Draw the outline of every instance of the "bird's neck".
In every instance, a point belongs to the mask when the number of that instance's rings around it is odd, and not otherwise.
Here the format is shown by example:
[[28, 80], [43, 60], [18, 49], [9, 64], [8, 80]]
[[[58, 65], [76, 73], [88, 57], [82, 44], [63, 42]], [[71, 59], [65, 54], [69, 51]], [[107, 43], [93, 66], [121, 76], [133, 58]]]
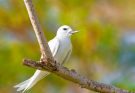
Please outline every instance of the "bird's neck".
[[70, 41], [70, 36], [68, 36], [60, 35], [62, 36], [56, 35], [56, 38], [61, 39], [59, 40], [64, 39], [69, 39]]

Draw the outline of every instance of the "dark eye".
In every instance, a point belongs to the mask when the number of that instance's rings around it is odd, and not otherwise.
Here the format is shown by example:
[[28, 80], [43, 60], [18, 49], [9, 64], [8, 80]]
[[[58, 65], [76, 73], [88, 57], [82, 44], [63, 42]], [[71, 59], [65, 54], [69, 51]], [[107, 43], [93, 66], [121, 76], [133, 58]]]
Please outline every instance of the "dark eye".
[[67, 28], [63, 28], [63, 30], [67, 30]]

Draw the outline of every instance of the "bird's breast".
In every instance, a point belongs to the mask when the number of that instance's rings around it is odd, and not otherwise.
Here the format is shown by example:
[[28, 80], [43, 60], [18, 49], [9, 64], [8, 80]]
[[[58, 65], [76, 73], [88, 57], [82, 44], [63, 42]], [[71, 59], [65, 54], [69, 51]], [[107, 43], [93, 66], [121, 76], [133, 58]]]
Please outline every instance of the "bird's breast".
[[60, 39], [59, 42], [59, 47], [57, 52], [55, 56], [55, 60], [58, 62], [62, 63], [68, 53], [72, 47], [71, 42], [70, 40], [65, 38], [66, 39]]

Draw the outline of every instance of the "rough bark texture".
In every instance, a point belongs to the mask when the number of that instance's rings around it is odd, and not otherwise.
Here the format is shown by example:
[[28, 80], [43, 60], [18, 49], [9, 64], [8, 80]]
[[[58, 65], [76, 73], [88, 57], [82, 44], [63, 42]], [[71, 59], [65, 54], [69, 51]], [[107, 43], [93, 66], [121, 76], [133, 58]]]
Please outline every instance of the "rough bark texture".
[[36, 35], [40, 48], [41, 52], [45, 59], [49, 59], [47, 58], [54, 60], [51, 53], [48, 45], [45, 37], [42, 29], [39, 22], [36, 14], [32, 3], [32, 0], [24, 0], [24, 2], [26, 6], [29, 16], [31, 22]]
[[102, 83], [97, 82], [89, 79], [79, 74], [73, 69], [69, 70], [68, 68], [62, 66], [56, 62], [55, 63], [54, 65], [50, 64], [49, 63], [50, 62], [47, 62], [48, 64], [43, 64], [46, 63], [46, 62], [40, 61], [42, 62], [37, 62], [32, 60], [26, 59], [24, 61], [24, 65], [37, 69], [42, 70], [46, 70], [55, 74], [65, 79], [78, 84], [83, 88], [84, 88], [98, 92], [103, 93], [135, 93], [133, 92], [129, 92], [129, 91], [114, 87], [114, 86], [109, 85]]
[[25, 59], [24, 61], [24, 65], [28, 65], [27, 66], [42, 70], [46, 70], [55, 74], [65, 79], [78, 84], [83, 88], [87, 88], [87, 89], [102, 93], [135, 93], [133, 92], [129, 92], [126, 90], [122, 90], [124, 89], [117, 88], [113, 86], [101, 83], [88, 79], [87, 78], [82, 76], [82, 75], [77, 74], [75, 70], [70, 70], [67, 68], [62, 66], [53, 60], [55, 59], [53, 58], [48, 45], [45, 37], [40, 25], [34, 9], [33, 7], [32, 0], [24, 0], [29, 16], [30, 19], [36, 35], [40, 48], [42, 54], [40, 54], [44, 56], [43, 57], [40, 61], [41, 62], [38, 62], [30, 60]]

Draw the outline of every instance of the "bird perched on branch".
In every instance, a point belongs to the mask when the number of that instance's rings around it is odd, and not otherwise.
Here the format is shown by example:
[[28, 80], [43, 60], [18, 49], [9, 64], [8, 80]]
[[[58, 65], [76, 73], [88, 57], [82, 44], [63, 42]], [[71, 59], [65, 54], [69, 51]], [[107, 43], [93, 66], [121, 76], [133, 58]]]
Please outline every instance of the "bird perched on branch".
[[[64, 62], [68, 61], [69, 58], [71, 54], [72, 48], [71, 39], [70, 41], [70, 36], [75, 33], [79, 31], [73, 31], [69, 26], [65, 25], [64, 25], [60, 27], [57, 32], [56, 36], [51, 40], [50, 40], [48, 44], [50, 48], [52, 54], [55, 60], [61, 64], [66, 63]], [[32, 77], [31, 77], [27, 80], [13, 87], [17, 88], [17, 91], [22, 91], [24, 92], [28, 90], [34, 86], [37, 82], [45, 77], [50, 74], [50, 73], [46, 71], [36, 70], [36, 71]]]

